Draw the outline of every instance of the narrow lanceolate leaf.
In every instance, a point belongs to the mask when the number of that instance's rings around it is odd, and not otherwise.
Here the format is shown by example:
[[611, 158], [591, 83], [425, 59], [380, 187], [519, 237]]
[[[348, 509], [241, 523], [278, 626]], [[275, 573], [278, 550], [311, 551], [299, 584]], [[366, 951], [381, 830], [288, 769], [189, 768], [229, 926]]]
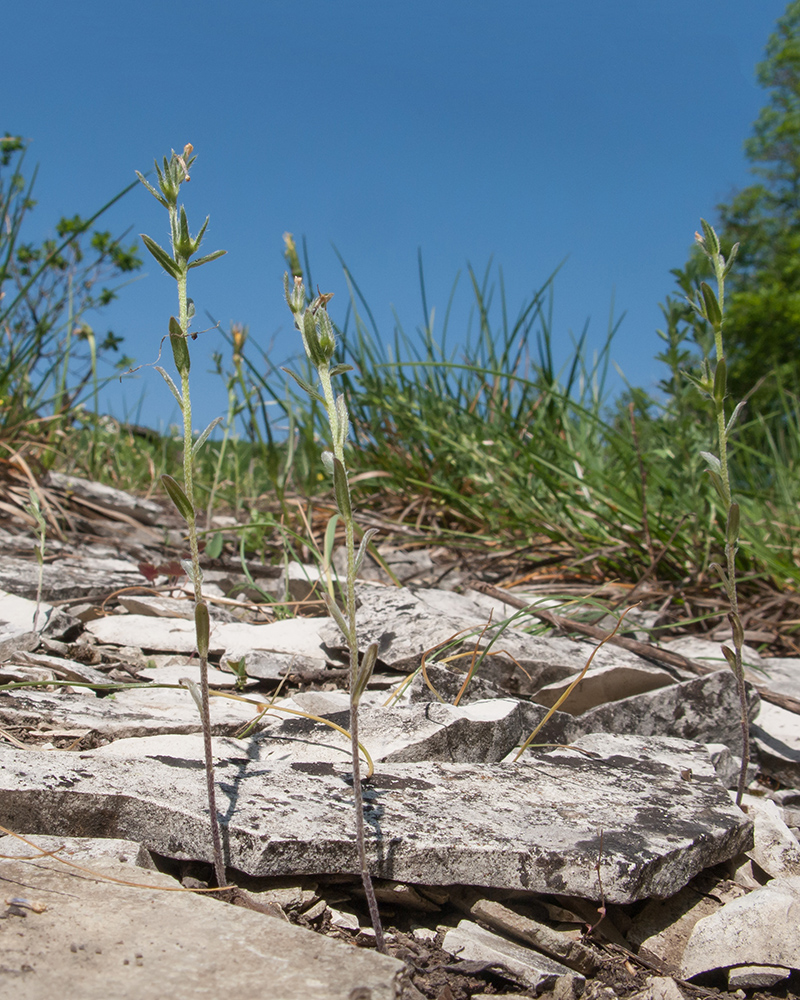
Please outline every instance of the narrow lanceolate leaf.
[[332, 477], [334, 473], [334, 454], [330, 451], [326, 450], [321, 453], [321, 461], [326, 472]]
[[286, 368], [280, 369], [293, 378], [296, 383], [313, 399], [317, 400], [324, 405], [325, 401], [321, 394], [318, 392], [303, 379], [291, 370]]
[[323, 548], [323, 561], [326, 566], [330, 566], [334, 543], [335, 543], [335, 533], [339, 518], [339, 514], [333, 514], [326, 525]]
[[697, 389], [703, 394], [708, 395], [710, 386], [705, 380], [685, 371], [681, 371], [681, 375]]
[[720, 247], [719, 240], [715, 231], [711, 225], [706, 220], [701, 218], [701, 224], [703, 231], [705, 244], [706, 248], [709, 253], [716, 254], [720, 252]]
[[346, 470], [341, 461], [334, 457], [334, 467], [333, 471], [334, 491], [337, 506], [345, 521], [349, 521], [352, 517], [352, 512], [349, 487]]
[[734, 674], [738, 674], [738, 671], [736, 659], [734, 651], [727, 646], [721, 646], [721, 650]]
[[199, 450], [205, 442], [213, 429], [223, 421], [221, 416], [214, 419], [205, 429], [193, 445], [192, 450], [193, 457]]
[[187, 523], [191, 523], [195, 517], [195, 513], [185, 493], [182, 488], [174, 478], [164, 473], [161, 477], [162, 483], [169, 497], [178, 511]]
[[181, 276], [181, 270], [169, 254], [147, 235], [141, 233], [141, 237], [147, 248], [155, 259], [170, 276], [176, 279]]
[[736, 243], [731, 249], [728, 259], [723, 271], [723, 277], [727, 276], [731, 269], [740, 247], [740, 243]]
[[378, 642], [371, 642], [364, 655], [360, 664], [355, 682], [351, 691], [351, 704], [357, 707], [372, 675], [377, 658], [378, 648]]
[[[210, 221], [210, 216], [207, 216], [198, 233], [193, 242], [193, 248], [192, 252], [196, 252], [200, 245]], [[219, 251], [214, 253], [220, 254]], [[225, 253], [225, 251], [221, 251], [221, 253]]]
[[180, 565], [195, 588], [202, 586], [203, 576], [202, 569], [198, 567], [197, 574], [195, 572], [193, 564], [190, 559], [184, 559], [180, 561]]
[[355, 567], [354, 572], [357, 575], [362, 565], [370, 542], [373, 536], [378, 533], [378, 529], [368, 529], [362, 538], [355, 560]]
[[203, 713], [201, 689], [197, 683], [188, 678], [181, 678], [179, 682], [180, 684], [188, 689], [202, 717]]
[[336, 622], [345, 638], [349, 643], [349, 628], [341, 611], [331, 596], [327, 593], [323, 593], [323, 597], [328, 611], [331, 616]]
[[705, 460], [710, 470], [717, 474], [721, 474], [722, 469], [720, 460], [710, 452], [702, 451], [700, 453], [701, 457]]
[[721, 357], [718, 362], [715, 370], [714, 379], [714, 388], [713, 392], [715, 401], [720, 405], [724, 400], [726, 395], [727, 375], [727, 367], [725, 358]]
[[161, 203], [163, 207], [168, 208], [168, 204], [162, 196], [145, 178], [139, 171], [136, 171], [136, 175], [140, 181], [153, 196]]
[[339, 364], [332, 367], [329, 373], [331, 377], [343, 374], [354, 370], [353, 365], [343, 364]]
[[191, 254], [193, 247], [186, 214], [184, 206], [181, 206], [179, 213], [178, 231], [175, 235], [175, 248], [180, 255], [187, 259]]
[[731, 431], [734, 425], [745, 405], [746, 401], [742, 399], [736, 406], [731, 414], [731, 415], [726, 426], [726, 434], [730, 434]]
[[701, 282], [700, 287], [702, 295], [705, 312], [705, 316], [712, 325], [716, 327], [720, 327], [722, 320], [722, 313], [716, 296], [710, 286], [705, 282]]
[[226, 254], [227, 250], [219, 250], [203, 256], [187, 264], [189, 269], [198, 267], [202, 265], [217, 259]]
[[721, 476], [709, 469], [707, 471], [714, 487], [723, 503], [727, 505], [729, 499], [724, 488]]
[[742, 623], [739, 615], [729, 611], [727, 616], [731, 626], [734, 645], [736, 650], [741, 650], [744, 644], [744, 632]]
[[719, 563], [713, 562], [709, 566], [716, 571], [720, 577], [727, 595], [730, 595], [730, 586], [727, 575], [722, 567]]
[[727, 541], [729, 545], [735, 545], [739, 537], [740, 521], [740, 509], [738, 503], [732, 503], [729, 510], [728, 515], [726, 533]]
[[179, 390], [169, 374], [161, 366], [155, 366], [155, 370], [159, 372], [170, 389], [170, 390], [176, 399], [182, 412], [183, 412], [183, 401]]
[[195, 606], [195, 621], [197, 648], [200, 658], [207, 660], [209, 649], [210, 625], [208, 606], [204, 601], [200, 601]]
[[169, 326], [169, 330], [170, 342], [176, 367], [180, 374], [188, 374], [190, 367], [190, 355], [187, 340], [178, 321], [175, 317], [170, 317]]

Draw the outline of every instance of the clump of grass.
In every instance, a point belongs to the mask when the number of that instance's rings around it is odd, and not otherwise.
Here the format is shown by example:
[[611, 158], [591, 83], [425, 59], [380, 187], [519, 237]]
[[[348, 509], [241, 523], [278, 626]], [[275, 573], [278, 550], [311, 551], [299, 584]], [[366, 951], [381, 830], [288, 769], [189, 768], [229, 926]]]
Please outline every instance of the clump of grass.
[[190, 179], [189, 171], [196, 158], [191, 144], [187, 144], [180, 155], [173, 151], [169, 160], [164, 156], [162, 169], [156, 160], [155, 166], [158, 182], [158, 191], [137, 171], [140, 181], [169, 213], [171, 240], [171, 254], [146, 235], [142, 234], [142, 241], [163, 270], [177, 282], [179, 317], [170, 317], [168, 331], [173, 357], [180, 380], [180, 388], [163, 368], [156, 366], [177, 401], [183, 417], [183, 487], [170, 475], [162, 475], [163, 487], [186, 523], [191, 557], [183, 566], [193, 584], [196, 637], [201, 677], [199, 706], [202, 723], [207, 787], [215, 876], [219, 886], [225, 885], [225, 868], [216, 803], [209, 708], [208, 663], [210, 624], [208, 605], [203, 599], [195, 503], [194, 464], [195, 456], [219, 420], [215, 418], [197, 439], [193, 439], [190, 388], [190, 356], [188, 340], [197, 336], [189, 333], [195, 305], [187, 294], [188, 271], [223, 256], [223, 250], [195, 258], [209, 221], [208, 216], [197, 235], [191, 236], [184, 206], [177, 207], [181, 184]]
[[293, 371], [286, 370], [311, 400], [322, 406], [327, 417], [333, 450], [322, 452], [322, 462], [332, 481], [337, 509], [345, 527], [346, 571], [344, 613], [329, 593], [324, 594], [326, 605], [345, 637], [350, 656], [350, 725], [357, 848], [362, 880], [379, 951], [385, 952], [386, 948], [377, 903], [367, 862], [358, 737], [358, 721], [359, 703], [369, 681], [377, 658], [378, 644], [370, 643], [360, 663], [359, 658], [356, 615], [356, 578], [374, 530], [365, 531], [357, 553], [355, 547], [355, 523], [344, 448], [349, 439], [350, 422], [344, 394], [334, 395], [332, 379], [350, 370], [348, 365], [332, 363], [336, 345], [333, 326], [327, 312], [327, 302], [331, 296], [320, 294], [309, 305], [302, 277], [296, 276], [292, 285], [288, 272], [285, 276], [285, 294], [297, 328], [301, 334], [306, 355], [317, 374], [321, 391]]
[[711, 403], [715, 420], [718, 454], [702, 451], [709, 477], [721, 501], [725, 516], [725, 566], [713, 564], [721, 577], [729, 605], [728, 619], [730, 623], [733, 649], [725, 645], [720, 648], [736, 678], [741, 707], [742, 759], [736, 802], [741, 804], [745, 787], [749, 758], [749, 719], [742, 653], [744, 630], [739, 613], [736, 560], [740, 533], [740, 506], [733, 500], [728, 455], [731, 432], [744, 406], [744, 401], [737, 402], [730, 415], [726, 416], [727, 372], [723, 334], [725, 278], [731, 269], [740, 245], [733, 246], [726, 261], [722, 253], [719, 239], [714, 229], [702, 218], [701, 223], [703, 233], [695, 233], [697, 243], [712, 265], [717, 285], [716, 293], [706, 282], [700, 282], [700, 297], [690, 301], [699, 316], [710, 325], [714, 335], [715, 363], [704, 356], [699, 377], [685, 372], [687, 378]]
[[[121, 339], [110, 331], [101, 341], [88, 321], [92, 314], [112, 301], [121, 284], [109, 287], [109, 279], [126, 281], [142, 264], [135, 247], [126, 247], [108, 231], [92, 230], [99, 217], [136, 185], [135, 180], [86, 221], [78, 216], [61, 218], [55, 227], [55, 236], [38, 244], [25, 239], [29, 215], [36, 203], [33, 197], [36, 169], [26, 178], [25, 158], [27, 142], [9, 135], [0, 138], [0, 304], [0, 447], [12, 456], [24, 446], [49, 468], [61, 450], [70, 446], [69, 438], [84, 398], [93, 396], [95, 424], [99, 416], [98, 392], [104, 381], [99, 372], [99, 360], [118, 350]], [[92, 465], [93, 453], [90, 447], [83, 460]], [[130, 362], [122, 358], [118, 368]]]

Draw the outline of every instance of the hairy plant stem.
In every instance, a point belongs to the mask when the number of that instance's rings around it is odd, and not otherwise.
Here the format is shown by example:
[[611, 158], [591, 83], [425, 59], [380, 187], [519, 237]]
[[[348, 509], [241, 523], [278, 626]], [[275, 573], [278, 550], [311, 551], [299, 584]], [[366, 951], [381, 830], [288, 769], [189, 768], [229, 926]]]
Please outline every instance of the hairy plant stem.
[[203, 600], [193, 483], [194, 456], [218, 421], [211, 422], [195, 444], [193, 439], [190, 382], [189, 327], [194, 310], [187, 295], [187, 276], [189, 270], [222, 256], [225, 251], [218, 251], [190, 262], [190, 258], [197, 252], [208, 224], [208, 217], [196, 237], [191, 237], [184, 207], [178, 208], [178, 196], [182, 183], [189, 180], [189, 169], [194, 161], [192, 144], [186, 144], [182, 156], [172, 151], [170, 159], [163, 158], [163, 171], [156, 160], [157, 189], [137, 170], [138, 179], [169, 213], [171, 237], [171, 255], [147, 235], [141, 234], [145, 246], [166, 273], [177, 282], [180, 318], [170, 317], [169, 337], [176, 368], [180, 378], [180, 390], [163, 368], [157, 368], [178, 402], [183, 416], [183, 489], [171, 476], [163, 475], [162, 482], [167, 493], [186, 523], [191, 555], [191, 573], [194, 595], [195, 629], [201, 676], [200, 693], [198, 701], [203, 733], [205, 767], [215, 875], [219, 887], [225, 886], [225, 868], [215, 794], [209, 705], [208, 658], [210, 623], [207, 603]]
[[336, 398], [332, 385], [332, 377], [350, 370], [347, 365], [331, 365], [335, 347], [334, 329], [326, 310], [329, 295], [320, 295], [308, 306], [302, 278], [293, 267], [295, 275], [293, 288], [287, 273], [284, 278], [286, 299], [302, 337], [307, 356], [317, 373], [322, 393], [289, 370], [285, 369], [312, 398], [324, 406], [332, 438], [332, 452], [322, 452], [323, 463], [332, 476], [337, 508], [345, 527], [345, 542], [347, 565], [345, 588], [345, 608], [344, 615], [331, 594], [325, 594], [329, 611], [343, 633], [349, 649], [350, 711], [351, 751], [357, 851], [362, 881], [378, 950], [385, 953], [386, 948], [377, 901], [368, 866], [366, 849], [363, 793], [361, 782], [358, 734], [358, 715], [360, 698], [367, 685], [377, 657], [378, 644], [371, 642], [360, 663], [358, 645], [355, 586], [358, 569], [371, 532], [366, 533], [357, 556], [355, 549], [355, 530], [350, 489], [345, 461], [344, 446], [348, 439], [349, 417], [343, 394]]
[[[225, 868], [216, 802], [210, 716], [207, 650], [202, 642], [198, 641], [201, 703], [200, 710], [203, 735], [205, 769], [215, 877], [219, 886], [225, 886]], [[193, 572], [193, 584], [195, 609], [202, 603], [202, 581], [193, 490], [193, 440], [189, 369], [182, 366], [180, 373], [183, 404], [183, 457], [184, 491], [191, 507], [191, 515], [187, 520], [187, 528]], [[183, 337], [188, 337], [189, 320], [187, 290], [187, 273], [184, 269], [177, 279], [179, 303], [179, 323]]]
[[[356, 617], [356, 601], [355, 584], [356, 580], [354, 523], [351, 512], [340, 511], [345, 525], [345, 542], [347, 569], [345, 589], [346, 621], [349, 633], [345, 637], [348, 643], [350, 658], [350, 724], [356, 835], [357, 848], [362, 882], [373, 928], [375, 933], [377, 950], [386, 954], [386, 946], [377, 901], [367, 863], [364, 821], [363, 792], [361, 782], [358, 737], [358, 720], [360, 693], [359, 686], [359, 660]], [[345, 466], [342, 436], [338, 431], [338, 418], [329, 367], [321, 365], [318, 370], [326, 408], [333, 433], [334, 457]]]
[[711, 324], [714, 334], [716, 365], [713, 374], [705, 360], [703, 380], [692, 380], [712, 401], [715, 409], [719, 455], [714, 462], [714, 456], [705, 456], [726, 514], [725, 569], [722, 576], [730, 608], [727, 616], [731, 627], [733, 651], [724, 646], [722, 650], [736, 679], [741, 713], [742, 758], [737, 789], [736, 804], [741, 805], [745, 789], [750, 755], [749, 710], [742, 655], [744, 632], [739, 613], [735, 558], [738, 549], [739, 529], [739, 505], [734, 502], [731, 489], [728, 456], [728, 438], [731, 427], [742, 404], [737, 407], [727, 422], [725, 410], [727, 362], [725, 356], [722, 330], [724, 313], [724, 281], [738, 250], [738, 244], [732, 248], [727, 264], [721, 252], [718, 237], [712, 228], [702, 219], [703, 237], [696, 233], [696, 239], [714, 269], [717, 285], [716, 299], [708, 286], [702, 282], [699, 305], [693, 304], [700, 316]]

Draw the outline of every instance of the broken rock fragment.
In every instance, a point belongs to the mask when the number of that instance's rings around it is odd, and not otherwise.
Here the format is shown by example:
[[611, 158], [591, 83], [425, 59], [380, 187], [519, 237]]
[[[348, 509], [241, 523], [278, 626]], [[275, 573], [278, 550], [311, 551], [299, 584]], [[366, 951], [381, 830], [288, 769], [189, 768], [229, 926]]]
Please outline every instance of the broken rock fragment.
[[511, 941], [468, 920], [461, 920], [456, 928], [447, 931], [441, 947], [462, 961], [481, 964], [488, 970], [498, 973], [527, 988], [541, 991], [554, 989], [560, 979], [569, 985], [574, 996], [579, 995], [585, 982], [584, 977], [557, 961], [539, 952]]
[[743, 965], [770, 965], [796, 970], [800, 967], [800, 876], [771, 880], [764, 886], [734, 900], [696, 923], [684, 952], [682, 962], [682, 977], [689, 979], [712, 970], [724, 970]]
[[[574, 719], [574, 733], [601, 732], [669, 736], [705, 743], [721, 743], [729, 747], [734, 754], [741, 751], [741, 730], [739, 703], [735, 677], [731, 671], [727, 669], [593, 708]], [[755, 714], [759, 701], [757, 694], [750, 688], [751, 711]]]

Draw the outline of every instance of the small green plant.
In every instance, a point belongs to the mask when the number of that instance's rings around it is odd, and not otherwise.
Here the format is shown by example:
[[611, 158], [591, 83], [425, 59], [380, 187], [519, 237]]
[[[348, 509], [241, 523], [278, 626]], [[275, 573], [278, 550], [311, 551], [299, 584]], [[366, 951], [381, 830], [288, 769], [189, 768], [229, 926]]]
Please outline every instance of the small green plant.
[[722, 331], [724, 315], [724, 285], [738, 252], [739, 244], [732, 246], [727, 261], [723, 255], [716, 231], [701, 218], [702, 234], [694, 234], [697, 243], [712, 265], [717, 284], [716, 292], [704, 281], [700, 283], [699, 296], [689, 301], [700, 318], [709, 324], [714, 334], [715, 364], [707, 356], [702, 359], [700, 376], [684, 373], [689, 380], [712, 404], [716, 424], [718, 455], [705, 451], [701, 452], [710, 478], [722, 503], [726, 520], [724, 554], [726, 565], [712, 564], [720, 574], [729, 604], [728, 619], [731, 627], [733, 649], [722, 645], [722, 651], [737, 680], [741, 711], [742, 745], [742, 761], [736, 800], [740, 806], [744, 792], [749, 759], [749, 717], [742, 654], [744, 631], [739, 614], [736, 569], [736, 556], [738, 548], [740, 527], [740, 506], [733, 499], [728, 457], [731, 432], [744, 406], [744, 399], [736, 404], [729, 417], [726, 416], [727, 368]]
[[285, 369], [310, 398], [325, 408], [332, 441], [332, 450], [321, 453], [324, 467], [332, 479], [336, 506], [345, 528], [346, 572], [343, 612], [329, 592], [323, 595], [329, 611], [343, 633], [349, 650], [350, 666], [350, 726], [355, 814], [356, 841], [362, 880], [379, 952], [386, 950], [379, 912], [366, 857], [363, 802], [361, 783], [358, 732], [359, 703], [368, 683], [377, 658], [378, 644], [371, 643], [359, 663], [356, 615], [356, 578], [374, 530], [365, 531], [357, 553], [355, 547], [355, 522], [344, 451], [349, 435], [350, 422], [344, 394], [334, 395], [332, 379], [351, 370], [350, 365], [332, 364], [336, 344], [332, 323], [327, 312], [327, 303], [331, 296], [320, 294], [308, 304], [302, 277], [296, 275], [292, 284], [288, 272], [284, 279], [286, 299], [301, 334], [306, 355], [318, 375], [321, 392], [295, 373]]
[[162, 482], [167, 493], [186, 523], [191, 556], [184, 566], [194, 588], [196, 638], [201, 677], [199, 705], [203, 730], [205, 762], [215, 875], [219, 887], [225, 885], [225, 868], [216, 803], [209, 708], [208, 659], [210, 624], [208, 606], [203, 599], [196, 513], [194, 499], [194, 461], [197, 453], [220, 419], [216, 419], [193, 441], [190, 390], [190, 356], [188, 340], [197, 336], [189, 331], [194, 312], [194, 303], [187, 296], [188, 271], [216, 259], [227, 251], [221, 250], [191, 260], [198, 250], [209, 221], [207, 217], [197, 236], [191, 236], [184, 206], [177, 207], [181, 184], [190, 179], [189, 171], [196, 158], [191, 144], [186, 144], [181, 156], [173, 151], [169, 160], [164, 156], [163, 170], [156, 161], [155, 166], [158, 182], [158, 191], [137, 171], [138, 179], [169, 213], [171, 238], [171, 255], [147, 235], [142, 234], [142, 241], [163, 270], [178, 283], [179, 318], [170, 317], [168, 330], [173, 357], [180, 379], [180, 388], [163, 368], [156, 366], [178, 403], [183, 417], [183, 487], [170, 475], [162, 475]]

